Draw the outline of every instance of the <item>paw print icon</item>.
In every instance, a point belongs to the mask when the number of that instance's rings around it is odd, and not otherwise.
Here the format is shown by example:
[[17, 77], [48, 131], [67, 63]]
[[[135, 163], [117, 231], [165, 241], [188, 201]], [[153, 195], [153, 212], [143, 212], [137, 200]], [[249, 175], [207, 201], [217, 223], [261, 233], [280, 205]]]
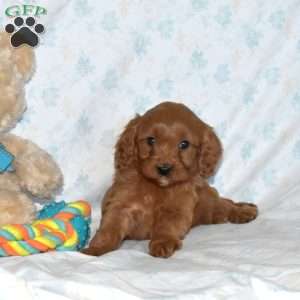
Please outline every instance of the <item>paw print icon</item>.
[[38, 45], [39, 39], [38, 35], [44, 32], [45, 28], [42, 24], [36, 24], [36, 20], [32, 17], [28, 17], [25, 21], [22, 17], [16, 17], [13, 22], [15, 24], [7, 24], [5, 28], [5, 31], [10, 34], [12, 34], [11, 37], [11, 43], [13, 47], [18, 47], [24, 44], [26, 44], [32, 47], [34, 47]]

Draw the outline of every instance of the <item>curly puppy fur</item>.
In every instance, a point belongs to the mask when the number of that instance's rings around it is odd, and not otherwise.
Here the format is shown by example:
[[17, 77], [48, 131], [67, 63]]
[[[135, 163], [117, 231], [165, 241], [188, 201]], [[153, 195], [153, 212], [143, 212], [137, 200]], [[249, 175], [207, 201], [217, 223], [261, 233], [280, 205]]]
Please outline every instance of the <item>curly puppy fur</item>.
[[256, 218], [258, 211], [255, 205], [247, 203], [234, 203], [231, 199], [222, 198], [215, 189], [209, 186], [206, 180], [214, 174], [222, 153], [221, 143], [213, 130], [184, 105], [170, 102], [164, 102], [150, 110], [142, 116], [138, 116], [129, 122], [116, 145], [115, 160], [115, 176], [113, 184], [106, 193], [102, 205], [102, 217], [100, 227], [91, 241], [89, 247], [82, 251], [87, 254], [98, 256], [119, 248], [123, 240], [128, 239], [142, 240], [150, 238], [149, 251], [152, 256], [165, 258], [170, 256], [182, 246], [182, 240], [191, 228], [200, 224], [241, 223], [247, 223]]

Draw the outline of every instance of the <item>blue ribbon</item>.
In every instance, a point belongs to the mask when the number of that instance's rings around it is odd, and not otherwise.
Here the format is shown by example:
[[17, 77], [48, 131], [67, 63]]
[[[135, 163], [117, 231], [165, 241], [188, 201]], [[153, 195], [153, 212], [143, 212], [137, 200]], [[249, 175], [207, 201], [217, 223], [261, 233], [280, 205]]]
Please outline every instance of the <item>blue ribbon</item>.
[[14, 160], [14, 156], [5, 148], [3, 144], [0, 144], [0, 173], [2, 173], [6, 171], [13, 171], [12, 164]]

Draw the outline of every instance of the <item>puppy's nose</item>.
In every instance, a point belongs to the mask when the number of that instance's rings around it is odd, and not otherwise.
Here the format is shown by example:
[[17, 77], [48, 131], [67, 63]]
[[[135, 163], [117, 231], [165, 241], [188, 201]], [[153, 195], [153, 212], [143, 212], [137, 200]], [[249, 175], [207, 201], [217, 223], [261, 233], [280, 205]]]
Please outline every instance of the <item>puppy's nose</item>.
[[159, 174], [163, 176], [167, 176], [170, 172], [172, 168], [172, 165], [166, 163], [164, 164], [158, 165], [157, 168]]

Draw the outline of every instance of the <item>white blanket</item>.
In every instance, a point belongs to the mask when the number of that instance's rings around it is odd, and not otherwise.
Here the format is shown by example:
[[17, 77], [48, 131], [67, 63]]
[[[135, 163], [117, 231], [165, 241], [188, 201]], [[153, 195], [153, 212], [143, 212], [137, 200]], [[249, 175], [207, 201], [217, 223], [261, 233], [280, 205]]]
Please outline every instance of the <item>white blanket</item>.
[[93, 232], [99, 222], [101, 196], [110, 183], [113, 170], [113, 146], [122, 128], [135, 113], [140, 113], [165, 99], [184, 102], [205, 121], [213, 126], [222, 140], [225, 151], [224, 159], [218, 174], [212, 181], [221, 193], [236, 200], [254, 202], [260, 207], [260, 217], [247, 225], [221, 225], [196, 227], [186, 238], [183, 249], [167, 260], [154, 258], [148, 255], [148, 242], [126, 241], [121, 249], [98, 258], [90, 257], [77, 253], [50, 253], [25, 257], [0, 258], [1, 300], [34, 299], [56, 300], [119, 299], [300, 299], [300, 73], [300, 0], [236, 0], [228, 1], [190, 0], [129, 0], [107, 1], [60, 0], [50, 1], [13, 1], [1, 0], [0, 5], [0, 25], [13, 21], [4, 15], [5, 8], [16, 3], [29, 3], [46, 7], [48, 14], [37, 19], [47, 27], [36, 50], [37, 65], [35, 74], [26, 91], [28, 110], [15, 130], [16, 133], [33, 140], [52, 153], [62, 167], [65, 177], [65, 187], [60, 198], [68, 201], [84, 198], [93, 203]]

